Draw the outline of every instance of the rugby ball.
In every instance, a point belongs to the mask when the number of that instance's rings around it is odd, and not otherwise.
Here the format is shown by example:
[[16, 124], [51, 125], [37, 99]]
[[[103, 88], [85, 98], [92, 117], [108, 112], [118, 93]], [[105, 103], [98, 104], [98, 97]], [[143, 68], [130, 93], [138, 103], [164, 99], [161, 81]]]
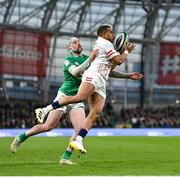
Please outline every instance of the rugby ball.
[[126, 43], [127, 41], [128, 43], [128, 34], [124, 32], [121, 33], [115, 37], [113, 44], [116, 51], [121, 52], [123, 50], [124, 50]]

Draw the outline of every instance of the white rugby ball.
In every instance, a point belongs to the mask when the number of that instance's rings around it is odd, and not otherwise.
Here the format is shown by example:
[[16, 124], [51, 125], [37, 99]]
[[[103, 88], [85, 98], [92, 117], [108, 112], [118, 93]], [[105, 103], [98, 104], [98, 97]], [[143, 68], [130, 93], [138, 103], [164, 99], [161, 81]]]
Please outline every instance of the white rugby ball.
[[128, 43], [128, 34], [124, 32], [121, 33], [115, 37], [113, 44], [116, 51], [121, 52], [125, 47], [127, 41]]

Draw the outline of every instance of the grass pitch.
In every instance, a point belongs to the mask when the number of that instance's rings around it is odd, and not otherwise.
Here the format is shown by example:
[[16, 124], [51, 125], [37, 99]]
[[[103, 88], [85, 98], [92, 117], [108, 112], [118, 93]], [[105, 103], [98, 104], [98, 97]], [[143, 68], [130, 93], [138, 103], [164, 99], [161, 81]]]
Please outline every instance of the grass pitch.
[[180, 175], [180, 137], [87, 137], [84, 144], [88, 152], [87, 155], [82, 155], [79, 159], [76, 152], [72, 157], [73, 162], [77, 162], [77, 164], [69, 166], [63, 165], [59, 165], [59, 158], [67, 146], [69, 139], [68, 137], [33, 137], [24, 142], [16, 154], [12, 154], [9, 147], [13, 139], [14, 138], [0, 138], [0, 176], [65, 176], [98, 175], [103, 175], [107, 176], [114, 175], [120, 176], [121, 175], [157, 175], [155, 176], [164, 175]]

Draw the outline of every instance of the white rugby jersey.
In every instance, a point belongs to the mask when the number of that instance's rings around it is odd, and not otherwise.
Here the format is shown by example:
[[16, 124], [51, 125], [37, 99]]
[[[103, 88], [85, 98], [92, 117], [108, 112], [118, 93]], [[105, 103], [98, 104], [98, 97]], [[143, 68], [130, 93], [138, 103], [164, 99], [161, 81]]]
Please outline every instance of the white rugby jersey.
[[99, 38], [95, 41], [94, 48], [92, 49], [99, 49], [99, 51], [93, 62], [91, 63], [90, 67], [86, 70], [84, 74], [100, 74], [103, 78], [107, 80], [109, 76], [109, 72], [110, 74], [112, 64], [111, 63], [111, 59], [115, 56], [119, 55], [119, 53], [114, 49], [113, 44], [109, 41], [101, 37], [97, 37]]

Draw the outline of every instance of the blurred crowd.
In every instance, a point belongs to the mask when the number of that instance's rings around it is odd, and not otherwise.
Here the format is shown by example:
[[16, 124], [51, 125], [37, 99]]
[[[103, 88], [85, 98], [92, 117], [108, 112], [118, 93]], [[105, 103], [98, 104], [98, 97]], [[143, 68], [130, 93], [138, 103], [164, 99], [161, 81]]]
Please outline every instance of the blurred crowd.
[[[126, 109], [122, 108], [120, 112], [115, 111], [111, 103], [107, 102], [103, 111], [100, 115], [100, 117], [94, 125], [94, 127], [100, 127], [98, 128], [109, 127], [132, 128], [180, 128], [180, 106], [171, 106], [159, 108], [147, 108], [143, 109], [139, 107]], [[34, 104], [30, 102], [11, 102], [9, 103], [0, 103], [0, 128], [30, 128], [38, 123], [36, 122], [34, 116], [34, 112], [35, 108], [44, 106], [38, 104]], [[64, 128], [68, 128], [72, 127], [71, 122], [68, 115], [63, 115], [57, 127]], [[88, 114], [88, 109], [86, 111]]]
[[28, 128], [33, 126], [34, 124], [35, 126], [36, 121], [34, 118], [34, 106], [32, 103], [28, 102], [13, 102], [15, 103], [9, 102], [11, 103], [0, 103], [0, 128]]
[[[37, 124], [37, 122], [35, 118], [34, 117], [34, 110], [39, 107], [43, 107], [44, 105], [37, 104], [30, 102], [21, 102], [23, 101], [19, 102], [0, 103], [0, 128], [30, 128]], [[107, 109], [107, 111], [102, 112], [98, 121], [94, 126], [95, 127], [113, 127], [114, 125], [114, 123], [111, 118], [109, 109]], [[68, 115], [63, 115], [57, 127], [64, 128], [71, 128], [72, 126], [71, 122]], [[85, 111], [88, 112], [88, 109]]]
[[118, 121], [116, 126], [124, 128], [180, 128], [180, 106], [176, 105], [178, 106], [171, 106], [156, 108], [145, 108], [143, 109], [139, 107], [128, 109], [122, 109], [120, 113], [120, 118]]

